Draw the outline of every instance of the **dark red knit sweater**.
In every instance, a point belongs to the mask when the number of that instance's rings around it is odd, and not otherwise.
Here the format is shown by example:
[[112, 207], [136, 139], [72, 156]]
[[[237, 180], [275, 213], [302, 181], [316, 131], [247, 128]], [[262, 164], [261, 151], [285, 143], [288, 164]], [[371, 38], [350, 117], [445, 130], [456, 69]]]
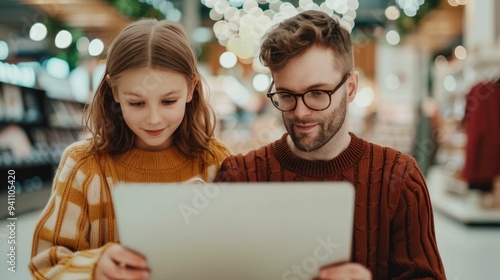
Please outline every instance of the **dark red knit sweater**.
[[365, 141], [351, 134], [350, 146], [337, 157], [328, 161], [311, 161], [302, 159], [293, 155], [286, 144], [286, 133], [282, 138], [275, 142], [244, 155], [231, 156], [224, 161], [216, 180], [223, 182], [235, 182], [304, 181], [348, 181], [353, 183], [356, 189], [356, 196], [352, 256], [352, 261], [362, 264], [372, 271], [373, 279], [445, 279], [445, 274], [435, 238], [432, 208], [425, 181], [414, 159], [393, 149], [379, 146]]

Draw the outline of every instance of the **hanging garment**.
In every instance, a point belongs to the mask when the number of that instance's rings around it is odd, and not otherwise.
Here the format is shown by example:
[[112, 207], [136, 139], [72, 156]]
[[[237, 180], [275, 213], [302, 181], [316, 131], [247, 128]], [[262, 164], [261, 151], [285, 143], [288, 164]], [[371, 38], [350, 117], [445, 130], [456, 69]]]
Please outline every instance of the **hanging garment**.
[[489, 82], [482, 82], [474, 85], [466, 97], [466, 108], [464, 120], [465, 128], [467, 139], [465, 150], [465, 164], [462, 175], [471, 188], [477, 188], [487, 191], [491, 190], [493, 178], [500, 174], [500, 83], [491, 81]]

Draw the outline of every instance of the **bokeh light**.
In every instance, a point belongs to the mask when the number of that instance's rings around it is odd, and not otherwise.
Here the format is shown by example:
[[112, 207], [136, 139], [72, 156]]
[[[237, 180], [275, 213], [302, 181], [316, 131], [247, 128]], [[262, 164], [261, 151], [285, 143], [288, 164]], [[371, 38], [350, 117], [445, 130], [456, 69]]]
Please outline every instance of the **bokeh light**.
[[70, 32], [66, 30], [62, 30], [58, 32], [55, 38], [55, 45], [57, 48], [64, 49], [70, 46], [72, 42], [72, 36]]
[[435, 59], [434, 64], [435, 62], [435, 66], [439, 69], [445, 69], [448, 65], [448, 61], [445, 56], [441, 55], [438, 55]]
[[46, 27], [44, 24], [40, 23], [36, 23], [30, 28], [29, 37], [34, 41], [41, 41], [46, 38], [48, 32]]
[[51, 76], [59, 79], [63, 79], [67, 78], [70, 72], [69, 64], [66, 61], [59, 58], [52, 57], [45, 62], [45, 66], [47, 73]]
[[454, 50], [454, 54], [458, 59], [463, 60], [467, 58], [467, 51], [464, 46], [458, 45]]
[[394, 74], [391, 74], [387, 76], [385, 80], [385, 83], [388, 89], [395, 90], [399, 89], [401, 82], [398, 76]]
[[0, 60], [2, 60], [6, 59], [9, 55], [9, 47], [7, 43], [5, 41], [1, 40], [0, 41]]
[[104, 50], [104, 46], [103, 42], [99, 39], [94, 39], [89, 43], [89, 47], [88, 50], [90, 55], [93, 56], [99, 56]]
[[397, 6], [401, 8], [405, 14], [406, 16], [411, 17], [415, 16], [421, 5], [422, 5], [426, 2], [423, 0], [396, 0], [396, 2]]
[[84, 36], [80, 38], [79, 38], [76, 43], [77, 48], [80, 53], [86, 53], [88, 50], [90, 42], [88, 38]]
[[400, 11], [396, 6], [392, 5], [388, 7], [387, 7], [385, 11], [385, 15], [387, 19], [392, 20], [397, 20], [400, 16]]
[[354, 103], [359, 107], [364, 108], [368, 107], [373, 103], [374, 99], [374, 94], [373, 90], [369, 87], [363, 87], [358, 91], [354, 100]]
[[237, 61], [237, 57], [233, 52], [227, 51], [223, 53], [222, 53], [220, 57], [219, 58], [219, 62], [221, 66], [228, 69], [233, 67], [236, 65]]
[[397, 45], [400, 41], [400, 36], [398, 32], [394, 30], [391, 30], [387, 32], [386, 37], [387, 42], [391, 45]]
[[443, 80], [443, 87], [449, 92], [454, 92], [457, 88], [457, 81], [455, 77], [451, 75], [447, 75]]
[[269, 89], [268, 88], [270, 85], [270, 79], [268, 75], [264, 74], [258, 74], [254, 76], [253, 81], [252, 83], [255, 90], [260, 92], [264, 92]]

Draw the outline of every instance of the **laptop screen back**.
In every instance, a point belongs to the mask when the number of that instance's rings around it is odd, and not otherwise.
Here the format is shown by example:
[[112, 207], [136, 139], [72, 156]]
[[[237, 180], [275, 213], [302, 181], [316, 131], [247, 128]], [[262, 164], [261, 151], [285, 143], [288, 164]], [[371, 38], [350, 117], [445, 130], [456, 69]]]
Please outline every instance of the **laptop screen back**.
[[125, 246], [144, 254], [152, 271], [152, 279], [202, 279], [206, 280], [235, 279], [243, 280], [310, 279], [317, 274], [319, 267], [350, 260], [354, 209], [354, 188], [350, 183], [342, 182], [314, 183], [305, 182], [301, 183], [213, 183], [186, 185], [174, 183], [152, 184], [120, 184], [113, 189], [113, 199], [121, 243]]

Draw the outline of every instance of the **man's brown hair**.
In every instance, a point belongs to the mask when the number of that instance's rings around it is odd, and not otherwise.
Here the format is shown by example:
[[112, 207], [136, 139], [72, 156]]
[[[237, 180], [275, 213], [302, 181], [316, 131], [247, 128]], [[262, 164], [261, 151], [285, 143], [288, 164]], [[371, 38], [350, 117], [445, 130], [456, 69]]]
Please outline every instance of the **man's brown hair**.
[[265, 66], [269, 67], [272, 72], [281, 69], [292, 58], [304, 52], [312, 46], [317, 45], [329, 48], [334, 52], [336, 58], [335, 65], [340, 68], [340, 72], [344, 74], [348, 73], [353, 70], [354, 62], [352, 44], [350, 34], [345, 28], [340, 25], [338, 21], [327, 14], [319, 11], [309, 10], [301, 13], [282, 22], [270, 29], [263, 39], [260, 50], [260, 59]]

